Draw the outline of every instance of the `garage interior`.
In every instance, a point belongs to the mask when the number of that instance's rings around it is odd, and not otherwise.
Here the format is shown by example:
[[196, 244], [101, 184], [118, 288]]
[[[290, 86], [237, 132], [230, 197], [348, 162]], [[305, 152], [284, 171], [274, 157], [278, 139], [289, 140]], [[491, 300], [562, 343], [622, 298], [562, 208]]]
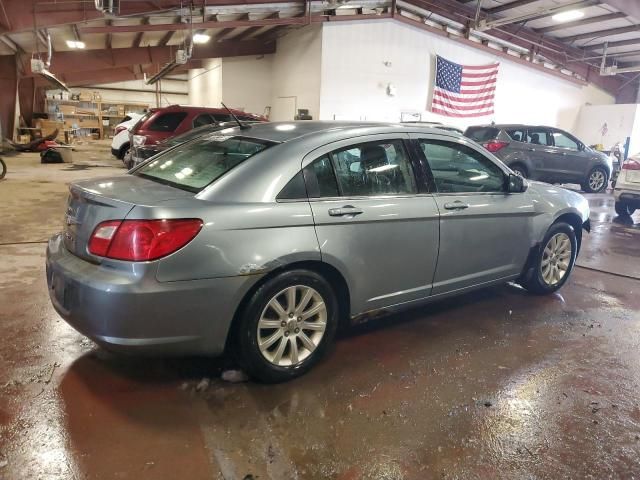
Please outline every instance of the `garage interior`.
[[[640, 3], [624, 0], [306, 0], [151, 0], [0, 0], [0, 155], [7, 168], [1, 181], [0, 264], [0, 479], [333, 479], [640, 478], [640, 209], [621, 214], [612, 181], [624, 165], [640, 166], [640, 73]], [[587, 198], [591, 216], [571, 276], [561, 289], [547, 296], [532, 295], [512, 281], [394, 313], [382, 311], [340, 329], [327, 355], [307, 374], [287, 382], [268, 385], [246, 375], [234, 356], [133, 356], [109, 352], [67, 324], [52, 305], [45, 267], [48, 239], [63, 229], [70, 184], [81, 180], [129, 176], [118, 151], [130, 155], [137, 118], [173, 106], [211, 107], [225, 113], [229, 108], [284, 126], [310, 121], [445, 125], [461, 132], [473, 126], [525, 125], [561, 129], [611, 160], [613, 167], [601, 191], [589, 194], [580, 183], [557, 184]], [[482, 115], [435, 113], [436, 56], [464, 65], [499, 64], [494, 99]], [[125, 129], [117, 126], [129, 114], [137, 115]], [[113, 138], [124, 129], [126, 146]], [[640, 200], [640, 174], [633, 194]]]

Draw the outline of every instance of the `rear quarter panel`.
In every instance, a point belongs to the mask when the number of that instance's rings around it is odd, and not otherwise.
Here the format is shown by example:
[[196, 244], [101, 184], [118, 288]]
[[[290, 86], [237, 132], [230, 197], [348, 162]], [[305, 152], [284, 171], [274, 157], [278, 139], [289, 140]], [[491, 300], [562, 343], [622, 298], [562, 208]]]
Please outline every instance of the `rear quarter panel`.
[[217, 203], [193, 199], [188, 201], [182, 201], [162, 207], [136, 207], [128, 214], [128, 219], [158, 218], [201, 218], [204, 223], [202, 230], [188, 245], [158, 262], [157, 280], [163, 282], [249, 275], [260, 275], [284, 265], [299, 261], [320, 260], [320, 254], [309, 203], [305, 201], [261, 203]]

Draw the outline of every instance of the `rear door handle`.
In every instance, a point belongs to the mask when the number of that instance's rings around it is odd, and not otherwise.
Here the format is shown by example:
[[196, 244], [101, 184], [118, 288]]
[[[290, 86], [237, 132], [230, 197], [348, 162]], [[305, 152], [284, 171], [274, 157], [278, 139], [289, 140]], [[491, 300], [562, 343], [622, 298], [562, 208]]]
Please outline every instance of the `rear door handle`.
[[469, 205], [464, 203], [460, 201], [456, 201], [452, 203], [448, 203], [444, 204], [444, 208], [448, 210], [461, 210], [469, 208]]
[[362, 210], [351, 205], [346, 205], [340, 208], [332, 208], [328, 210], [329, 215], [334, 217], [345, 216], [355, 216], [363, 213]]

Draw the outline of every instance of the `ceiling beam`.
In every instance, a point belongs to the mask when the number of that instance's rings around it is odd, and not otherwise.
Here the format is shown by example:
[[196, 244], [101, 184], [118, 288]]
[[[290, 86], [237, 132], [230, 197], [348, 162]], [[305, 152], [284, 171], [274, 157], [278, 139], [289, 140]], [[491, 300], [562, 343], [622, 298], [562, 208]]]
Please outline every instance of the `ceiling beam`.
[[492, 19], [485, 19], [481, 22], [482, 30], [493, 28], [510, 24], [532, 21], [551, 16], [564, 12], [596, 5], [600, 4], [600, 0], [583, 0], [568, 4], [541, 9], [536, 10], [520, 14], [510, 17], [499, 17]]
[[[60, 75], [72, 72], [87, 71], [94, 71], [112, 68], [125, 67], [141, 64], [156, 64], [163, 65], [175, 59], [175, 48], [170, 46], [158, 47], [118, 48], [107, 50], [78, 50], [58, 52], [53, 57], [50, 72]], [[253, 40], [247, 40], [242, 42], [211, 42], [207, 44], [194, 46], [192, 59], [196, 60], [234, 56], [270, 54], [275, 52], [275, 45]], [[30, 70], [27, 75], [31, 75]]]
[[[143, 31], [139, 31], [134, 38], [132, 45], [133, 49], [134, 48], [140, 47], [141, 43], [144, 33]], [[150, 17], [144, 17], [141, 21], [140, 25], [148, 25], [150, 21]]]
[[569, 36], [563, 37], [559, 37], [559, 40], [566, 42], [572, 42], [580, 40], [599, 37], [599, 38], [604, 37], [612, 36], [620, 34], [635, 32], [640, 32], [640, 25], [629, 25], [631, 26], [595, 31], [590, 32]]
[[[265, 26], [251, 26], [253, 27], [249, 27], [242, 32], [238, 35], [233, 38], [234, 41], [242, 40], [248, 38], [259, 30], [263, 28]], [[279, 18], [279, 12], [275, 12], [265, 18], [273, 19], [271, 18]]]
[[503, 4], [499, 6], [483, 10], [485, 12], [492, 15], [498, 13], [530, 4], [535, 3], [540, 0], [518, 0]]
[[[158, 43], [158, 46], [166, 46], [171, 39], [175, 33], [175, 31], [167, 31], [163, 37], [162, 37]], [[182, 17], [178, 17], [174, 20], [174, 24], [178, 24], [182, 23]]]
[[[111, 33], [107, 33], [105, 39], [105, 48], [107, 49], [111, 49], [112, 47], [112, 35]], [[112, 26], [112, 19], [111, 21], [110, 19], [106, 21], [106, 25], [110, 26], [111, 24]]]
[[[640, 44], [640, 38], [636, 38], [632, 39], [619, 41], [607, 42], [607, 48], [613, 48]], [[600, 50], [605, 47], [605, 43], [596, 44], [588, 46], [592, 50]]]
[[23, 48], [6, 35], [0, 35], [0, 41], [6, 45], [9, 49], [11, 49], [14, 54], [24, 54], [25, 52]]
[[[198, 23], [194, 23], [193, 27], [197, 29], [218, 28], [233, 28], [259, 26], [305, 24], [307, 21], [306, 17], [292, 17], [290, 18], [271, 18], [251, 20], [215, 21], [210, 21]], [[82, 27], [80, 31], [85, 34], [100, 33], [123, 33], [157, 31], [172, 31], [187, 30], [191, 29], [191, 25], [186, 23], [172, 24], [159, 24], [137, 25]]]
[[537, 33], [544, 34], [555, 31], [588, 25], [626, 17], [626, 14], [622, 12], [616, 12], [608, 14], [591, 17], [584, 19], [559, 24], [541, 28], [534, 29]]

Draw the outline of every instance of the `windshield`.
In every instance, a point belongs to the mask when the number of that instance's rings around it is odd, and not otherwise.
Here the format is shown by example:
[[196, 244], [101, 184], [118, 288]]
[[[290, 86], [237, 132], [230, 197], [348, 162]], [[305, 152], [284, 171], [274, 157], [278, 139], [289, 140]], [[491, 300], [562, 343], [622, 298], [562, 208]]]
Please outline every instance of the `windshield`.
[[213, 134], [189, 142], [170, 150], [138, 169], [133, 174], [161, 183], [197, 193], [234, 167], [250, 157], [274, 144], [264, 140], [235, 136], [229, 136]]

